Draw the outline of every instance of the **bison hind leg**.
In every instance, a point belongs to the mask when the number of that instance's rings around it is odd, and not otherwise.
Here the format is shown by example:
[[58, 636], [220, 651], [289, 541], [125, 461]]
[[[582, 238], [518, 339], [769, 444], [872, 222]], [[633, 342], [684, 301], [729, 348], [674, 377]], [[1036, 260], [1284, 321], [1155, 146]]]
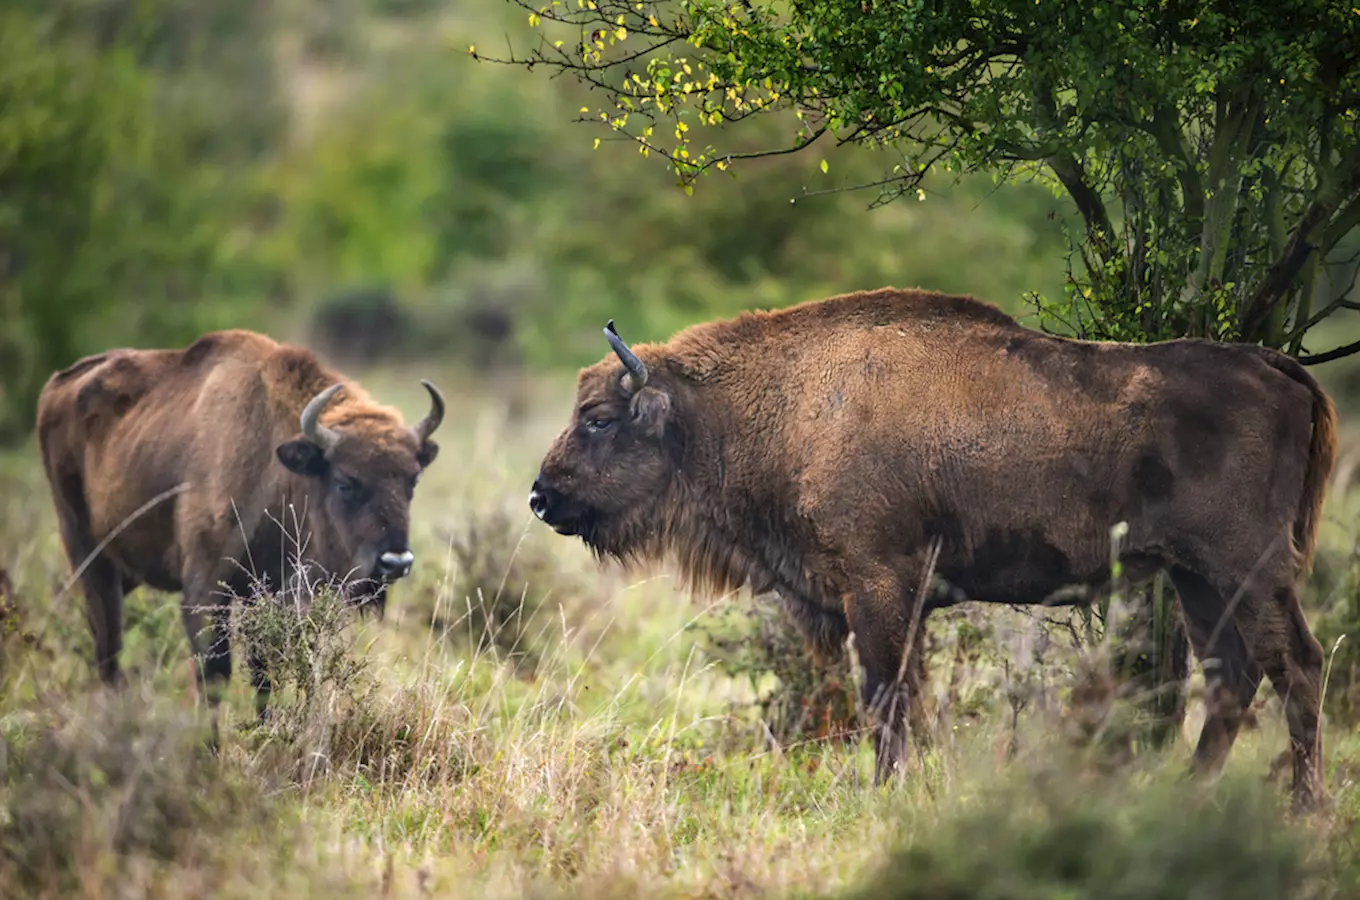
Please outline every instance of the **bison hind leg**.
[[126, 592], [124, 580], [110, 561], [96, 560], [86, 568], [80, 579], [85, 602], [85, 611], [94, 646], [94, 666], [103, 684], [114, 689], [120, 689], [127, 683], [120, 662], [123, 639], [123, 603]]
[[1320, 727], [1324, 650], [1308, 627], [1292, 583], [1258, 595], [1258, 625], [1253, 630], [1254, 650], [1284, 707], [1290, 740], [1289, 752], [1293, 763], [1292, 791], [1294, 809], [1299, 810], [1313, 808], [1320, 799], [1323, 789], [1320, 767], [1322, 755]]
[[81, 480], [76, 477], [56, 475], [52, 479], [62, 541], [73, 573], [79, 572], [78, 581], [83, 595], [86, 619], [93, 641], [93, 663], [100, 680], [109, 688], [120, 689], [126, 682], [119, 662], [123, 639], [123, 602], [125, 594], [136, 586], [136, 582], [126, 578], [106, 555], [95, 554], [98, 543], [91, 531]]
[[[1323, 650], [1306, 623], [1288, 572], [1280, 570], [1247, 583], [1232, 618], [1218, 625], [1229, 612], [1222, 594], [1199, 575], [1176, 569], [1171, 574], [1181, 599], [1200, 660], [1219, 660], [1216, 674], [1221, 691], [1210, 699], [1229, 701], [1212, 705], [1195, 755], [1198, 769], [1215, 771], [1221, 766], [1264, 673], [1284, 705], [1290, 740], [1289, 754], [1293, 763], [1293, 802], [1296, 809], [1312, 808], [1321, 790], [1320, 764], [1321, 754], [1320, 716]], [[1215, 647], [1202, 646], [1216, 629]], [[1206, 664], [1206, 682], [1215, 683]]]
[[1207, 775], [1216, 775], [1226, 761], [1263, 676], [1261, 667], [1254, 658], [1221, 592], [1200, 575], [1181, 567], [1174, 567], [1168, 572], [1177, 592], [1195, 652], [1205, 670], [1206, 692], [1206, 716], [1194, 754], [1192, 765], [1194, 771]]

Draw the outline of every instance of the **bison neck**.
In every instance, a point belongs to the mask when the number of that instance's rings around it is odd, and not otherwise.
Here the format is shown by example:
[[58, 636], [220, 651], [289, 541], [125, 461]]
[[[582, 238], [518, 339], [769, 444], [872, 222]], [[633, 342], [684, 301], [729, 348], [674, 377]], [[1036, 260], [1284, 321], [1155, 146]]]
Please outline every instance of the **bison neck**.
[[845, 629], [839, 589], [806, 521], [797, 514], [796, 476], [757, 416], [719, 413], [721, 400], [686, 398], [705, 409], [704, 429], [687, 434], [685, 457], [664, 508], [663, 523], [650, 550], [672, 557], [693, 590], [717, 593], [747, 588], [756, 593], [776, 593], [813, 638], [824, 645], [842, 639]]

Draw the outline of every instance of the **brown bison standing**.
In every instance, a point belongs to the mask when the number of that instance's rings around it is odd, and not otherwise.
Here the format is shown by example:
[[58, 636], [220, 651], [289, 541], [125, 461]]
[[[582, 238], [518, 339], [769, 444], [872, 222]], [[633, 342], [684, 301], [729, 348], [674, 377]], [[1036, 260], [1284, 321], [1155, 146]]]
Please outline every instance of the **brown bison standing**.
[[[345, 582], [350, 595], [382, 609], [387, 585], [409, 573], [414, 559], [408, 543], [409, 508], [418, 478], [439, 452], [431, 437], [443, 418], [445, 402], [434, 387], [422, 381], [433, 402], [428, 416], [407, 428], [396, 410], [376, 404], [360, 386], [321, 365], [312, 353], [245, 330], [207, 334], [183, 350], [115, 350], [83, 359], [50, 377], [41, 394], [36, 428], [66, 551], [83, 587], [98, 671], [105, 684], [119, 685], [123, 595], [141, 584], [181, 594], [185, 625], [195, 654], [197, 676], [214, 706], [232, 671], [227, 627], [231, 595], [247, 596], [258, 579], [277, 589], [300, 575], [299, 561]], [[248, 660], [261, 713], [268, 699], [269, 680], [257, 653]]]
[[[1219, 770], [1264, 673], [1284, 702], [1291, 736], [1295, 801], [1310, 803], [1318, 784], [1321, 649], [1301, 613], [1294, 585], [1310, 558], [1336, 444], [1336, 419], [1330, 401], [1296, 361], [1265, 348], [1188, 340], [1141, 346], [1060, 339], [1024, 328], [996, 308], [968, 297], [884, 288], [688, 328], [663, 345], [626, 346], [610, 326], [605, 333], [616, 355], [581, 371], [573, 419], [547, 452], [529, 498], [533, 513], [563, 535], [577, 535], [598, 554], [626, 561], [674, 556], [694, 587], [777, 591], [797, 612], [812, 642], [830, 650], [852, 630], [865, 672], [866, 701], [896, 683], [928, 545], [941, 540], [936, 572], [952, 589], [927, 596], [925, 610], [967, 598], [1000, 604], [1077, 603], [1108, 586], [1111, 527], [1127, 522], [1121, 553], [1128, 578], [1143, 579], [1163, 568], [1174, 582], [1195, 648], [1229, 699], [1210, 708], [1193, 761], [1199, 771]], [[902, 732], [900, 714], [883, 721], [875, 734], [880, 780], [897, 767]]]

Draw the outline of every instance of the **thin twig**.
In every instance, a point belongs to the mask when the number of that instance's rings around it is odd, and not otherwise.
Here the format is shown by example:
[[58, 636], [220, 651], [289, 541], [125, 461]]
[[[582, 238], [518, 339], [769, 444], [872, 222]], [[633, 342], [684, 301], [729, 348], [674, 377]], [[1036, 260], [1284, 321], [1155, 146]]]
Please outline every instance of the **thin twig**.
[[[903, 651], [900, 658], [899, 668], [889, 693], [886, 723], [887, 732], [886, 739], [892, 740], [892, 731], [897, 720], [898, 705], [915, 641], [923, 610], [925, 597], [929, 589], [942, 546], [942, 538], [938, 534], [932, 538], [927, 553], [927, 561], [920, 584], [917, 591]], [[880, 698], [880, 702], [888, 698]]]
[[124, 530], [133, 522], [159, 503], [188, 489], [188, 483], [181, 483], [150, 499], [118, 524], [91, 552], [73, 572], [66, 582], [53, 597], [53, 602], [62, 598], [71, 588], [102, 551]]

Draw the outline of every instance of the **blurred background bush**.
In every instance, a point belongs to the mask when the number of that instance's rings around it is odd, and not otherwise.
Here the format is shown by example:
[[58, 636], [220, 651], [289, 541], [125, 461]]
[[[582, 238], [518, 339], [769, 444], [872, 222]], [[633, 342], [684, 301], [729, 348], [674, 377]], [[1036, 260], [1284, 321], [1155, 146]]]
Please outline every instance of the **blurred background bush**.
[[612, 316], [630, 341], [657, 339], [699, 319], [884, 284], [974, 292], [1015, 311], [1025, 290], [1057, 291], [1063, 275], [1059, 204], [1043, 187], [996, 187], [986, 179], [869, 213], [869, 194], [800, 195], [880, 171], [881, 161], [863, 151], [831, 155], [832, 180], [810, 159], [769, 160], [748, 166], [737, 181], [712, 181], [687, 198], [661, 164], [640, 160], [631, 144], [594, 140], [595, 131], [572, 121], [585, 98], [579, 85], [473, 61], [462, 51], [475, 39], [522, 28], [520, 18], [504, 0], [12, 0], [0, 12], [0, 367], [0, 437], [21, 441], [31, 430], [36, 393], [52, 370], [106, 347], [183, 344], [208, 327], [241, 326], [310, 341], [333, 358], [360, 363], [426, 356], [483, 367], [572, 368], [602, 355], [601, 325]]

